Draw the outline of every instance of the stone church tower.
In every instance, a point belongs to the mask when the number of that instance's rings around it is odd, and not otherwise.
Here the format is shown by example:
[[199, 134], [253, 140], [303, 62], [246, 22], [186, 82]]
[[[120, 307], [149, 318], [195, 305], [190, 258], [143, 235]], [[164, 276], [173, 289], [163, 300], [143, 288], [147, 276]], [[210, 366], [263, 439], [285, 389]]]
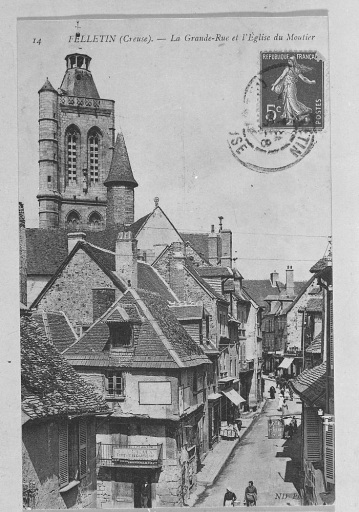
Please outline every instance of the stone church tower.
[[127, 224], [133, 222], [134, 189], [137, 185], [132, 174], [122, 133], [117, 142], [116, 158], [110, 170], [114, 154], [115, 138], [114, 101], [100, 98], [89, 67], [91, 58], [84, 54], [75, 53], [66, 56], [66, 71], [60, 88], [56, 90], [47, 79], [43, 86], [39, 91], [39, 193], [37, 197], [39, 202], [39, 228], [67, 228], [72, 230], [105, 229], [107, 204], [109, 197], [110, 215], [106, 225]]

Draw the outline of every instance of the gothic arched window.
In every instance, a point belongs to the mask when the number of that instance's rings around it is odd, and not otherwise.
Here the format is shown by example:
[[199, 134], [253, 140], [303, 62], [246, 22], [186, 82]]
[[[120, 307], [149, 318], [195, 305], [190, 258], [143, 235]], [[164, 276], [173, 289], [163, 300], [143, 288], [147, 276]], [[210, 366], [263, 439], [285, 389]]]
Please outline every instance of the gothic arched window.
[[99, 182], [99, 158], [100, 140], [101, 136], [99, 130], [95, 129], [91, 129], [88, 136], [88, 162], [90, 182], [95, 183]]
[[103, 219], [101, 215], [97, 212], [93, 212], [89, 217], [89, 225], [91, 229], [96, 230], [101, 230], [103, 227]]
[[66, 132], [66, 155], [67, 169], [68, 183], [76, 183], [77, 179], [77, 169], [79, 145], [80, 140], [80, 136], [79, 132], [76, 127], [70, 127]]
[[66, 221], [67, 227], [76, 230], [79, 228], [80, 224], [80, 215], [75, 211], [71, 211], [68, 215]]

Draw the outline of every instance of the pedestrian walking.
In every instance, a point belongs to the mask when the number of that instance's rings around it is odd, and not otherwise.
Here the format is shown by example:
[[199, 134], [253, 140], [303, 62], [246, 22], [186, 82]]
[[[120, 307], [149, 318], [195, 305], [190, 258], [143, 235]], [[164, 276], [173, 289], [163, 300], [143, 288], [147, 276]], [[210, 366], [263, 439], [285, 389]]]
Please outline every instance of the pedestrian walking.
[[280, 393], [278, 401], [278, 405], [277, 409], [278, 411], [282, 411], [284, 400], [283, 396]]
[[284, 392], [284, 396], [285, 400], [290, 400], [290, 395], [288, 387], [287, 386]]
[[285, 390], [283, 386], [280, 388], [280, 394], [284, 399]]
[[288, 404], [285, 398], [283, 401], [282, 410], [284, 415], [284, 413], [288, 414]]
[[276, 388], [280, 388], [280, 377], [278, 376], [277, 375], [275, 379], [276, 381]]
[[275, 390], [274, 386], [271, 386], [269, 391], [270, 395], [271, 400], [272, 399], [275, 399], [276, 390]]
[[234, 492], [228, 487], [227, 486], [226, 492], [224, 496], [223, 506], [227, 507], [230, 506], [234, 506], [234, 501], [236, 500], [236, 496]]
[[297, 432], [298, 427], [296, 418], [294, 415], [291, 420], [291, 424], [293, 429], [294, 434], [298, 433]]
[[258, 495], [256, 487], [253, 485], [253, 481], [249, 481], [249, 485], [245, 488], [244, 503], [248, 506], [246, 507], [252, 506], [256, 506], [257, 499]]

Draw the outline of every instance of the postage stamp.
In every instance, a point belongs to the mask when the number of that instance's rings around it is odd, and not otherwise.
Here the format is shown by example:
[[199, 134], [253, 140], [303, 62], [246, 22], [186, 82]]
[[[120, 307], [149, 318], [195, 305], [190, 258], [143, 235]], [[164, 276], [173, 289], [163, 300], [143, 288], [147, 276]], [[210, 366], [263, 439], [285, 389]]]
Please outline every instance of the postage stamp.
[[314, 51], [296, 52], [260, 52], [260, 71], [261, 79], [260, 83], [261, 117], [260, 124], [262, 128], [271, 128], [290, 129], [294, 127], [320, 130], [324, 128], [324, 82], [323, 78], [324, 68], [324, 62], [320, 55]]

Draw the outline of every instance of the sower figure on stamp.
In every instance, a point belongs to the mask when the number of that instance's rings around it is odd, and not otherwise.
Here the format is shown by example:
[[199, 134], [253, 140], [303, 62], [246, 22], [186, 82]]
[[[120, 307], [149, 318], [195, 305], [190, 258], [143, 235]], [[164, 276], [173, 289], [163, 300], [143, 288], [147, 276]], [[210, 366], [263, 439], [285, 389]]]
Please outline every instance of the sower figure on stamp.
[[283, 111], [281, 118], [285, 119], [287, 125], [293, 125], [294, 121], [300, 121], [313, 111], [313, 110], [297, 100], [297, 91], [296, 82], [300, 79], [304, 82], [310, 85], [315, 84], [316, 80], [310, 80], [301, 73], [313, 70], [310, 67], [298, 64], [295, 56], [291, 56], [288, 60], [288, 65], [280, 76], [272, 85], [271, 90], [277, 94], [282, 95]]

